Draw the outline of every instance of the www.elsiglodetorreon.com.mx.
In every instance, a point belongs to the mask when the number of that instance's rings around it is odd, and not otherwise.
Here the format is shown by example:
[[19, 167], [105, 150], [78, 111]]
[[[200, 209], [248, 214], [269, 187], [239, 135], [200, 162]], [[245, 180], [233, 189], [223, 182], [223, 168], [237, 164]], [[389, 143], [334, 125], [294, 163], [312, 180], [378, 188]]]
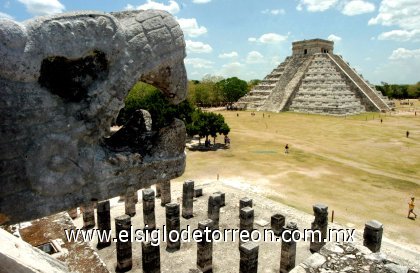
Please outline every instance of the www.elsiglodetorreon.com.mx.
[[88, 242], [97, 237], [99, 241], [111, 241], [109, 240], [124, 242], [150, 242], [154, 246], [158, 245], [162, 242], [172, 241], [191, 242], [193, 241], [198, 242], [206, 241], [221, 242], [227, 242], [229, 241], [236, 242], [237, 238], [243, 242], [251, 240], [255, 242], [277, 242], [282, 241], [287, 242], [294, 241], [329, 242], [334, 241], [351, 242], [355, 242], [355, 229], [328, 229], [325, 238], [323, 239], [320, 230], [303, 229], [303, 231], [297, 230], [284, 230], [280, 236], [276, 237], [274, 233], [271, 229], [264, 229], [263, 231], [255, 230], [249, 232], [248, 230], [230, 229], [218, 230], [207, 227], [203, 230], [199, 229], [193, 229], [187, 224], [187, 228], [179, 231], [175, 230], [168, 230], [164, 224], [162, 229], [155, 229], [151, 230], [146, 227], [143, 229], [135, 229], [132, 225], [129, 230], [122, 230], [116, 237], [112, 238], [112, 231], [95, 229], [86, 230], [82, 229], [65, 229], [66, 239], [70, 242], [84, 241]]

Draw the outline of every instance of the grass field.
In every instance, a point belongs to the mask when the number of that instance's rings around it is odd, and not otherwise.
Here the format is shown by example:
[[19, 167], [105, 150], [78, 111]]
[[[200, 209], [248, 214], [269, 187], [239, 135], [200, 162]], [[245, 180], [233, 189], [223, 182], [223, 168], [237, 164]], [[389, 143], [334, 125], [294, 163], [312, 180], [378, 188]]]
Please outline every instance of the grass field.
[[[233, 180], [242, 181], [259, 187], [267, 197], [312, 214], [312, 205], [319, 202], [327, 204], [330, 211], [335, 210], [335, 219], [342, 224], [362, 228], [366, 220], [375, 219], [381, 221], [385, 227], [385, 236], [420, 246], [420, 219], [414, 220], [407, 219], [409, 197], [413, 195], [417, 197], [417, 206], [415, 210], [420, 216], [420, 113], [407, 115], [388, 115], [372, 113], [348, 117], [337, 117], [291, 113], [266, 113], [256, 112], [256, 116], [251, 116], [249, 112], [235, 112], [219, 111], [225, 118], [230, 127], [231, 149], [212, 152], [188, 152], [186, 173], [176, 181], [188, 179], [203, 180], [215, 180], [218, 173], [221, 180]], [[283, 153], [286, 142], [290, 148], [290, 154]], [[406, 130], [410, 130], [410, 137], [406, 137]], [[219, 136], [219, 143], [224, 140]]]

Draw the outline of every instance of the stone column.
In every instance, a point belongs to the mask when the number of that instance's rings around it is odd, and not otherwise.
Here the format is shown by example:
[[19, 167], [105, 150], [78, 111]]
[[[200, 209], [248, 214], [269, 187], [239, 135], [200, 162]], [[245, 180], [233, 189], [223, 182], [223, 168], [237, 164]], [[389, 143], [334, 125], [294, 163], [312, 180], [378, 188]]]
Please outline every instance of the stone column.
[[142, 266], [143, 272], [148, 273], [159, 273], [161, 272], [160, 263], [160, 246], [158, 245], [153, 246], [151, 242], [142, 242]]
[[372, 220], [365, 223], [365, 227], [363, 237], [364, 238], [363, 245], [370, 249], [371, 251], [375, 253], [380, 251], [382, 238], [383, 230], [383, 224], [375, 220]]
[[213, 222], [213, 228], [215, 229], [219, 229], [219, 225], [220, 209], [221, 196], [218, 194], [211, 194], [213, 195], [209, 196], [208, 205], [208, 219], [211, 219]]
[[193, 207], [194, 187], [194, 181], [190, 180], [184, 182], [183, 187], [182, 207], [182, 217], [186, 219], [189, 219], [193, 217]]
[[200, 221], [198, 224], [198, 228], [202, 234], [201, 238], [201, 242], [197, 242], [197, 266], [201, 271], [202, 272], [208, 273], [212, 272], [213, 269], [212, 262], [213, 242], [211, 240], [211, 235], [209, 232], [209, 237], [210, 241], [206, 241], [206, 237], [204, 231], [206, 230], [206, 226], [209, 230], [212, 230], [213, 221], [210, 219], [206, 219], [208, 220]]
[[72, 219], [76, 219], [78, 216], [78, 212], [77, 207], [73, 209], [71, 209], [67, 211], [69, 215]]
[[156, 192], [156, 198], [160, 198], [161, 196], [161, 182], [159, 182], [155, 184]]
[[240, 251], [240, 267], [239, 272], [242, 273], [257, 273], [258, 267], [258, 253], [259, 247], [256, 243], [252, 242], [249, 242], [242, 244], [239, 249]]
[[194, 191], [194, 197], [199, 197], [203, 196], [203, 189], [201, 188], [195, 188]]
[[171, 203], [171, 191], [170, 180], [166, 180], [166, 181], [161, 182], [160, 186], [161, 190], [161, 206], [165, 206], [166, 204]]
[[86, 229], [90, 229], [94, 227], [95, 227], [95, 222], [94, 207], [93, 203], [88, 203], [90, 204], [84, 204], [81, 208], [83, 215], [83, 227]]
[[[248, 231], [248, 240], [251, 241], [251, 232], [253, 231], [254, 215], [254, 209], [249, 207], [244, 207], [246, 208], [242, 208], [240, 212], [240, 232], [242, 232], [244, 230]], [[240, 238], [240, 245], [242, 245], [244, 243]], [[242, 236], [238, 237], [241, 238], [241, 237]]]
[[125, 196], [125, 214], [130, 216], [133, 217], [136, 213], [136, 209], [135, 204], [136, 206], [135, 199], [135, 194], [137, 194], [137, 190], [136, 192], [132, 187], [128, 187], [130, 188], [127, 188]]
[[[131, 230], [131, 220], [130, 216], [126, 215], [121, 215], [123, 216], [116, 217], [115, 220], [116, 236], [117, 240], [116, 244], [117, 260], [117, 265], [116, 272], [125, 272], [131, 270], [132, 266], [132, 253]], [[123, 230], [128, 236], [127, 237], [123, 236], [122, 238], [124, 241], [119, 240], [119, 237]]]
[[[110, 203], [107, 199], [107, 201], [99, 202], [97, 205], [97, 220], [98, 228], [99, 232], [103, 233], [104, 232], [109, 232], [111, 229], [111, 224], [110, 207]], [[99, 235], [98, 238], [97, 248], [100, 249], [111, 245], [111, 240], [105, 241], [107, 240], [104, 240], [100, 241]], [[102, 239], [106, 239], [104, 238], [102, 237]]]
[[296, 223], [292, 222], [289, 222], [284, 230], [285, 234], [283, 236], [285, 240], [281, 242], [281, 254], [280, 269], [280, 273], [287, 273], [292, 270], [295, 266], [296, 254], [296, 243], [293, 239], [292, 241], [292, 237], [291, 233], [296, 230], [298, 229]]
[[[167, 245], [166, 250], [170, 252], [173, 252], [179, 250], [181, 241], [180, 240], [180, 213], [179, 204], [175, 203], [170, 203], [165, 205], [166, 211], [166, 227]], [[176, 230], [178, 234], [175, 233]]]
[[219, 194], [221, 197], [221, 202], [220, 207], [224, 207], [225, 205], [225, 193], [223, 193], [219, 191], [214, 193], [215, 194]]
[[240, 198], [239, 209], [239, 215], [241, 210], [241, 209], [247, 207], [251, 207], [251, 208], [253, 207], [253, 203], [252, 199], [248, 198], [249, 197], [245, 197], [241, 199]]
[[324, 239], [325, 239], [327, 235], [328, 221], [328, 208], [326, 205], [322, 204], [317, 204], [313, 206], [313, 209], [315, 218], [311, 225], [311, 229], [315, 231], [317, 230], [321, 232], [320, 237], [318, 233], [314, 233], [314, 240], [310, 242], [310, 250], [313, 254], [313, 252], [318, 252], [325, 244]]
[[143, 191], [142, 189], [143, 209], [143, 216], [145, 228], [147, 224], [147, 229], [151, 230], [156, 228], [155, 209], [155, 193], [153, 189], [144, 189]]
[[285, 222], [285, 216], [284, 216], [281, 214], [275, 214], [271, 216], [271, 228], [273, 232], [276, 236], [281, 236], [281, 234], [284, 228]]

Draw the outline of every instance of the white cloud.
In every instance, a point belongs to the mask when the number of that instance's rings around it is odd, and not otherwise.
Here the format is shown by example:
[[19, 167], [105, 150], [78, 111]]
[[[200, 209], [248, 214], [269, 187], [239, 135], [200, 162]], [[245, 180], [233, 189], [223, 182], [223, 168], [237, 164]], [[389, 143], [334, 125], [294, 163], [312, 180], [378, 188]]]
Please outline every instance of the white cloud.
[[304, 7], [306, 7], [307, 11], [312, 12], [321, 12], [327, 10], [332, 7], [336, 4], [338, 0], [300, 0], [300, 2], [297, 7], [296, 9], [299, 11], [303, 10]]
[[263, 62], [264, 58], [264, 57], [260, 52], [256, 51], [252, 51], [248, 53], [246, 60], [246, 62], [251, 64], [252, 63], [259, 63]]
[[388, 40], [403, 41], [416, 40], [420, 40], [420, 30], [393, 30], [387, 32], [381, 33], [378, 37], [379, 40]]
[[420, 49], [408, 50], [410, 49], [401, 48], [397, 48], [399, 49], [394, 50], [390, 56], [389, 59], [392, 60], [400, 60], [404, 59], [409, 60], [416, 59], [420, 59]]
[[229, 53], [223, 53], [218, 56], [220, 58], [224, 59], [229, 58], [233, 58], [238, 57], [238, 53], [235, 51], [233, 51]]
[[176, 14], [180, 11], [180, 7], [178, 3], [172, 0], [169, 0], [169, 4], [167, 6], [163, 3], [157, 2], [152, 1], [154, 0], [147, 0], [145, 4], [140, 5], [136, 7], [130, 4], [127, 4], [125, 8], [127, 10], [131, 10], [135, 9], [140, 10], [147, 10], [152, 9], [163, 10], [168, 12], [172, 14]]
[[331, 41], [338, 42], [342, 40], [342, 38], [333, 34], [329, 35], [327, 39]]
[[241, 73], [244, 67], [244, 65], [239, 62], [230, 62], [232, 63], [224, 64], [222, 67], [221, 74], [225, 77], [239, 76]]
[[191, 18], [189, 19], [183, 18], [176, 19], [180, 25], [180, 26], [185, 34], [191, 37], [197, 37], [207, 33], [207, 28], [203, 26], [199, 26], [197, 22], [196, 18]]
[[33, 15], [38, 16], [45, 15], [49, 15], [63, 12], [65, 10], [65, 6], [62, 4], [57, 0], [17, 0], [20, 2], [25, 5], [27, 12]]
[[13, 20], [13, 17], [11, 15], [1, 12], [0, 13], [0, 19], [4, 18], [7, 19]]
[[271, 59], [271, 64], [275, 65], [279, 65], [282, 61], [280, 57], [281, 56], [273, 56]]
[[125, 10], [135, 10], [136, 9], [135, 6], [131, 5], [132, 4], [127, 4], [124, 9]]
[[196, 4], [203, 4], [211, 2], [211, 0], [193, 0], [192, 2]]
[[276, 44], [287, 40], [288, 36], [289, 35], [281, 35], [274, 33], [266, 33], [268, 34], [264, 34], [258, 38], [252, 37], [248, 38], [248, 41], [251, 42], [257, 42], [267, 44]]
[[353, 0], [351, 1], [346, 3], [342, 11], [342, 13], [346, 15], [351, 16], [367, 13], [369, 13], [375, 11], [375, 5], [369, 2], [368, 2], [361, 0]]
[[[371, 25], [396, 26], [400, 28], [400, 32], [396, 32], [397, 31], [386, 32], [382, 34], [382, 38], [387, 38], [392, 37], [392, 39], [416, 39], [418, 33], [412, 31], [420, 31], [420, 1], [416, 0], [401, 0], [397, 1], [393, 0], [383, 0], [379, 8], [379, 12], [377, 16], [369, 20], [368, 24]], [[402, 31], [407, 31], [405, 32], [401, 32]]]
[[212, 48], [209, 44], [206, 44], [202, 42], [197, 42], [189, 40], [186, 40], [186, 47], [188, 52], [197, 53], [211, 53], [213, 49]]
[[264, 14], [279, 15], [284, 15], [286, 13], [284, 9], [266, 9], [260, 12]]
[[197, 69], [204, 68], [208, 69], [213, 67], [214, 62], [205, 59], [199, 58], [186, 58], [184, 62], [185, 62], [186, 65], [191, 65], [192, 67]]

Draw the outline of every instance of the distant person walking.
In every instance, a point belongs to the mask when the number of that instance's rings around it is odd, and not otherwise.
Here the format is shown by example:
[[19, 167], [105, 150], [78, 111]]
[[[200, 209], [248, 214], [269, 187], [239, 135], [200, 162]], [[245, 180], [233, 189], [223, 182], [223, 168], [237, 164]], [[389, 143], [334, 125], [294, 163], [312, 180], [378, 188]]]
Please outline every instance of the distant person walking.
[[287, 143], [285, 146], [285, 154], [288, 154], [289, 152], [289, 147]]
[[410, 133], [409, 132], [407, 129], [406, 134], [407, 139], [408, 138]]
[[417, 216], [416, 212], [415, 214], [414, 212], [415, 204], [414, 200], [415, 202], [415, 197], [411, 197], [411, 201], [408, 203], [409, 207], [408, 216], [406, 217], [410, 218], [410, 215], [413, 214], [415, 219]]
[[380, 122], [383, 123], [383, 119], [381, 118]]

